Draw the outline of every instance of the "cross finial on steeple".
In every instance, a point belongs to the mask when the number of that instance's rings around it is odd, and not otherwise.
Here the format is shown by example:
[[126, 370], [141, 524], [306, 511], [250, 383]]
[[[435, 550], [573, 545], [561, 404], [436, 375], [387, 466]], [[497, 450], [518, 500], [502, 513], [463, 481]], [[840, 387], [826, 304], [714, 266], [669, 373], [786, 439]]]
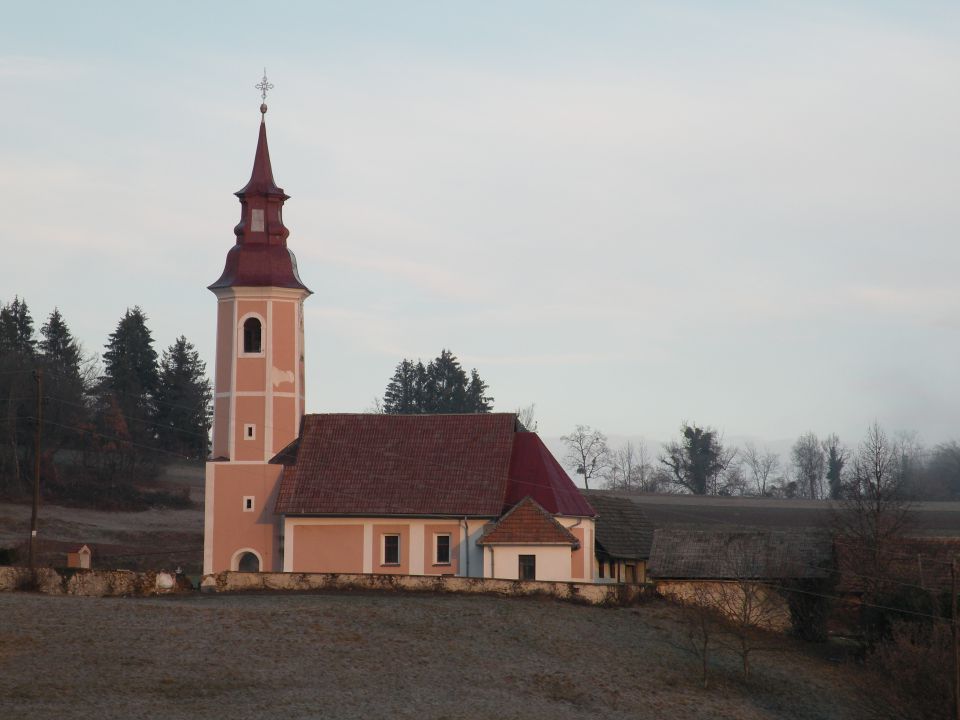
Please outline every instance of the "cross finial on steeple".
[[267, 110], [267, 106], [265, 102], [268, 91], [273, 89], [274, 85], [268, 82], [265, 66], [264, 69], [264, 73], [261, 82], [253, 86], [261, 92], [262, 103], [260, 107], [261, 114], [264, 115]]

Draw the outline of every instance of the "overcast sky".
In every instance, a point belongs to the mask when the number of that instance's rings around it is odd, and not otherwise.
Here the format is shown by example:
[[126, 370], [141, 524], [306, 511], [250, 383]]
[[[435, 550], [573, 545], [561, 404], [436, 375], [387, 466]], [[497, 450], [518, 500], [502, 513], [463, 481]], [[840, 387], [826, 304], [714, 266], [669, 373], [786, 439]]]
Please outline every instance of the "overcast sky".
[[960, 436], [960, 7], [954, 2], [512, 2], [261, 3], [7, 3], [0, 33], [0, 201], [3, 217], [0, 299], [25, 296], [39, 324], [56, 304], [88, 351], [98, 352], [127, 306], [143, 306], [160, 350], [184, 333], [212, 367], [215, 299], [205, 288], [220, 275], [240, 209], [234, 193], [248, 180], [259, 121], [257, 83], [264, 65], [273, 84], [267, 118], [275, 177], [290, 196], [284, 216], [304, 281], [315, 293], [306, 304], [308, 410], [361, 411], [372, 405], [402, 357], [433, 358], [445, 346], [488, 381], [499, 411], [535, 403], [542, 434], [556, 437], [582, 422], [615, 434], [667, 440], [685, 419], [775, 443], [812, 429], [856, 442], [875, 418], [891, 430], [914, 429], [927, 444]]

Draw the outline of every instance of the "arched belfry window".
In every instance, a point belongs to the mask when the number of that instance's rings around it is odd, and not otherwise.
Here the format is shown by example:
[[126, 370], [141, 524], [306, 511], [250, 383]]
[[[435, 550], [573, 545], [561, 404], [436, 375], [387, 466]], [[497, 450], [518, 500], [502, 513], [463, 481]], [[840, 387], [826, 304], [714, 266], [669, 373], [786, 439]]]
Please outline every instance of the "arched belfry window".
[[243, 325], [243, 353], [260, 353], [262, 350], [262, 328], [260, 320], [254, 316], [246, 319]]

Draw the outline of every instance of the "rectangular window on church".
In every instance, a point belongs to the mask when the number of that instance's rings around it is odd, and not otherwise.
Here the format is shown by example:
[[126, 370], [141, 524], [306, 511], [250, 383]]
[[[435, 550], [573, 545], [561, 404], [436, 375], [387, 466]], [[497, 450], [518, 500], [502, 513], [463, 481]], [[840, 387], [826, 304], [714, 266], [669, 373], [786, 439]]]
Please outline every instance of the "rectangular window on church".
[[243, 512], [253, 512], [255, 508], [254, 503], [254, 496], [243, 496]]
[[400, 565], [400, 536], [396, 534], [383, 535], [383, 565]]
[[252, 224], [251, 231], [256, 232], [264, 232], [264, 209], [252, 209]]
[[450, 544], [451, 536], [448, 534], [439, 534], [435, 536], [435, 563], [438, 565], [450, 565]]

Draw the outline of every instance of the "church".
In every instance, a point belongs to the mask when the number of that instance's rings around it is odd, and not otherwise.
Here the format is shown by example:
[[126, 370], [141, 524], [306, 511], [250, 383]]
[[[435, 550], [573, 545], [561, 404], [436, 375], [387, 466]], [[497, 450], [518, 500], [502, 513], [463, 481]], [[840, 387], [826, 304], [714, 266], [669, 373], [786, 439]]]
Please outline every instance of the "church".
[[589, 582], [595, 580], [595, 512], [535, 432], [527, 431], [512, 413], [461, 415], [305, 414], [304, 303], [312, 293], [300, 278], [281, 211], [288, 197], [273, 179], [263, 104], [251, 179], [238, 193], [241, 217], [220, 278], [208, 287], [217, 297], [215, 381], [211, 460], [206, 465], [203, 573], [222, 571], [439, 575], [510, 579]]

